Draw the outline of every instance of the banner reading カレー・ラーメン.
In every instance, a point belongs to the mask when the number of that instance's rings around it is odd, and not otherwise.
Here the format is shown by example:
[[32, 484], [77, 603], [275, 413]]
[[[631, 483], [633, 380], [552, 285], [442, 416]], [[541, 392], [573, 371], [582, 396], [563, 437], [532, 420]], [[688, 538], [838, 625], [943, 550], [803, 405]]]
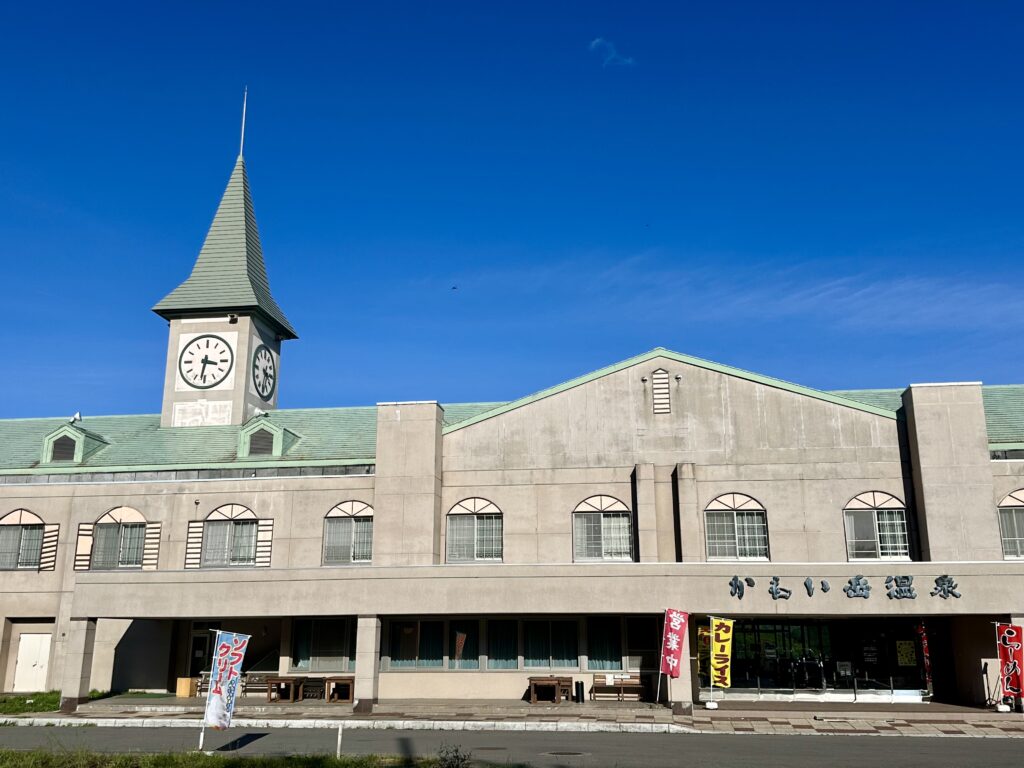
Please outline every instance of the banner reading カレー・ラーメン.
[[1021, 626], [1009, 624], [997, 624], [996, 630], [1001, 689], [1003, 697], [1022, 697], [1022, 678], [1024, 678], [1024, 637]]

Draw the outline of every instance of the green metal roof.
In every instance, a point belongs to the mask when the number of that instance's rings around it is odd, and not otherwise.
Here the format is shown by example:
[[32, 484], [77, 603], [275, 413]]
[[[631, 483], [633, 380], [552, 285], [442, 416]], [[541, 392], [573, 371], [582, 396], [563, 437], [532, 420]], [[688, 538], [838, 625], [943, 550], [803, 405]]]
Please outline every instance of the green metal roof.
[[[238, 434], [244, 425], [183, 428], [161, 428], [159, 414], [86, 417], [74, 427], [101, 437], [107, 444], [78, 464], [40, 464], [40, 456], [45, 437], [69, 421], [65, 418], [19, 419], [0, 420], [0, 474], [34, 474], [256, 466], [306, 466], [332, 464], [371, 464], [375, 461], [377, 407], [363, 407], [274, 410], [264, 418], [298, 435], [298, 441], [281, 457], [238, 460]], [[445, 424], [453, 423], [498, 405], [490, 403], [443, 404]]]
[[297, 334], [271, 294], [251, 197], [244, 159], [239, 155], [220, 204], [190, 276], [152, 309], [167, 319], [204, 313], [251, 312], [261, 316], [284, 338], [297, 338]]

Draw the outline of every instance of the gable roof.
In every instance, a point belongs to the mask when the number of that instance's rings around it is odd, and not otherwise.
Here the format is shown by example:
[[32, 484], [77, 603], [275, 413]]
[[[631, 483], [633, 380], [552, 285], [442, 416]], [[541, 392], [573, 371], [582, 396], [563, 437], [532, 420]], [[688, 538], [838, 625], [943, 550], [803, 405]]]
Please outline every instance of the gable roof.
[[835, 393], [818, 390], [760, 374], [698, 358], [659, 347], [650, 351], [570, 380], [527, 396], [498, 406], [445, 428], [445, 433], [455, 431], [487, 419], [492, 418], [639, 364], [659, 358], [668, 359], [802, 395], [892, 419], [897, 418], [894, 410], [855, 400]]
[[240, 153], [201, 250], [189, 277], [155, 306], [152, 311], [168, 319], [200, 313], [252, 312], [261, 316], [284, 338], [297, 338], [297, 334], [271, 294], [250, 192], [244, 158]]

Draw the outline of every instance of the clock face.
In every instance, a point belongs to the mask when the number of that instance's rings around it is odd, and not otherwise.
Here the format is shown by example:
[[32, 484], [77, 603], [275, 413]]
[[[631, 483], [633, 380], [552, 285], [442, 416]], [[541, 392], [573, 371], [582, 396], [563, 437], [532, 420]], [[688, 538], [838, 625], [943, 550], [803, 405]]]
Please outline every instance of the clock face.
[[256, 349], [253, 357], [252, 378], [257, 394], [265, 401], [270, 401], [276, 388], [277, 374], [273, 355], [269, 348], [261, 344]]
[[198, 389], [209, 389], [223, 382], [233, 368], [234, 356], [231, 346], [221, 337], [211, 334], [204, 334], [193, 339], [184, 347], [179, 358], [179, 372], [182, 380], [192, 387]]

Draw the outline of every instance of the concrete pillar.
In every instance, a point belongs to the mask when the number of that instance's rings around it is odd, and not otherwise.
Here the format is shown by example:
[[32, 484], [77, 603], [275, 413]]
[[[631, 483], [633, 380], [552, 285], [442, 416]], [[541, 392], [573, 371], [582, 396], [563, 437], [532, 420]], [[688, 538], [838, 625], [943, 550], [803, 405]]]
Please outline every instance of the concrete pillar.
[[671, 681], [669, 692], [670, 696], [670, 704], [674, 714], [688, 715], [692, 714], [694, 699], [694, 681], [696, 677], [696, 658], [692, 650], [696, 629], [692, 626], [692, 617], [687, 626], [687, 635], [683, 645], [683, 653], [680, 668], [680, 676]]
[[359, 616], [357, 620], [355, 684], [354, 689], [355, 711], [369, 713], [377, 700], [378, 694], [381, 636], [381, 622], [378, 616]]
[[705, 559], [703, 518], [698, 505], [695, 466], [691, 463], [681, 463], [676, 465], [674, 476], [682, 562], [699, 562]]
[[441, 562], [441, 529], [443, 513], [440, 507], [442, 464], [442, 410], [436, 402], [416, 403], [379, 403], [377, 413], [377, 440], [374, 503], [374, 565], [427, 565]]
[[993, 496], [993, 484], [986, 423], [980, 382], [949, 384], [913, 384], [902, 394], [907, 421], [907, 430], [923, 555], [925, 559], [944, 562], [1002, 560], [1001, 542]]
[[97, 619], [80, 619], [68, 621], [64, 650], [64, 663], [60, 709], [65, 712], [73, 712], [80, 703], [88, 699], [96, 630]]
[[637, 535], [636, 539], [638, 547], [637, 560], [641, 562], [658, 562], [658, 538], [655, 491], [654, 464], [637, 464], [634, 469], [633, 476], [635, 511], [635, 518], [637, 526]]

